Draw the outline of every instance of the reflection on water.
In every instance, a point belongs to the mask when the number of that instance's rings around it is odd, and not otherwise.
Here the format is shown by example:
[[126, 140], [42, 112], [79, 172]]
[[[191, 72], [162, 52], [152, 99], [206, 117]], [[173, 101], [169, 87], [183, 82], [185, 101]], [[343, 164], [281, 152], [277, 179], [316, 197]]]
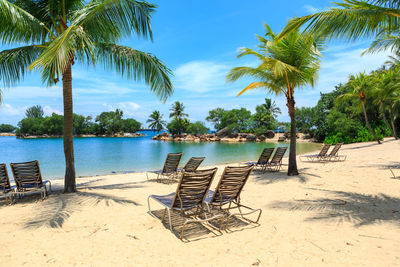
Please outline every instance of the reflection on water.
[[[205, 156], [204, 165], [208, 165], [253, 160], [257, 158], [264, 147], [289, 146], [286, 143], [194, 143], [153, 141], [148, 136], [139, 138], [74, 138], [74, 144], [77, 175], [82, 176], [95, 175], [109, 173], [113, 171], [142, 171], [162, 168], [167, 153], [174, 152], [184, 152], [182, 165], [192, 156]], [[20, 162], [34, 160], [39, 160], [43, 175], [48, 178], [54, 178], [63, 177], [65, 166], [62, 139], [58, 138], [40, 139], [17, 139], [13, 137], [0, 137], [0, 163]], [[320, 149], [320, 144], [308, 143], [297, 143], [297, 154], [303, 154]]]

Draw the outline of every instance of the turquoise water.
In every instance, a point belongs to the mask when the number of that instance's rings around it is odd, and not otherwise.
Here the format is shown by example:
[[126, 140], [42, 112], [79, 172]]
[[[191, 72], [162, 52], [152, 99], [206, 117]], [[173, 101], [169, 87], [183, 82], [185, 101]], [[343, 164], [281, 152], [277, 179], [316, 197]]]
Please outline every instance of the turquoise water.
[[[167, 154], [171, 152], [183, 152], [182, 165], [192, 156], [206, 156], [203, 165], [208, 165], [253, 160], [257, 158], [264, 147], [272, 147], [278, 145], [274, 143], [196, 143], [164, 142], [151, 140], [150, 136], [135, 138], [103, 138], [99, 137], [89, 138], [74, 138], [75, 162], [77, 176], [90, 176], [122, 171], [133, 171], [137, 172], [161, 168]], [[0, 137], [0, 163], [21, 162], [35, 160], [39, 160], [42, 173], [45, 178], [63, 178], [65, 167], [62, 138], [36, 139], [18, 139], [14, 137]], [[300, 143], [297, 146], [297, 153], [305, 153], [320, 149], [320, 144]], [[281, 147], [289, 144], [280, 143]]]

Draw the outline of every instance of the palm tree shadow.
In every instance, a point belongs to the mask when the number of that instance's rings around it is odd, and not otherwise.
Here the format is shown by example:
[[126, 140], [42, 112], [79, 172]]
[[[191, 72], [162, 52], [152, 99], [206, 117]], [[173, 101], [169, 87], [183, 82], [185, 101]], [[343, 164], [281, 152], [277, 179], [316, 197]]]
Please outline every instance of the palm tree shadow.
[[270, 184], [278, 182], [282, 182], [292, 180], [297, 180], [302, 183], [307, 183], [311, 177], [309, 176], [314, 177], [321, 178], [321, 176], [314, 174], [306, 172], [307, 168], [301, 168], [303, 169], [299, 169], [299, 175], [293, 176], [289, 176], [285, 173], [281, 172], [268, 172], [264, 173], [258, 172], [256, 176], [254, 178], [256, 182], [262, 182], [260, 183]]
[[272, 208], [291, 210], [296, 210], [311, 211], [317, 214], [308, 218], [307, 221], [328, 220], [333, 220], [341, 222], [346, 221], [354, 223], [355, 228], [356, 227], [384, 222], [388, 222], [398, 224], [400, 227], [400, 198], [391, 197], [384, 194], [374, 195], [369, 195], [350, 192], [325, 190], [312, 188], [307, 189], [328, 193], [331, 197], [320, 198], [311, 200], [279, 201], [277, 201], [269, 205]]
[[140, 204], [132, 200], [113, 195], [98, 192], [98, 190], [126, 190], [143, 187], [137, 183], [115, 184], [96, 186], [95, 185], [89, 186], [92, 184], [100, 180], [93, 180], [77, 185], [77, 193], [63, 194], [61, 190], [53, 191], [43, 203], [34, 217], [25, 223], [24, 228], [38, 228], [43, 226], [53, 228], [62, 228], [64, 224], [70, 217], [73, 213], [81, 211], [82, 207], [95, 206], [103, 202], [104, 202], [107, 207], [115, 203], [121, 205], [133, 205], [138, 206]]

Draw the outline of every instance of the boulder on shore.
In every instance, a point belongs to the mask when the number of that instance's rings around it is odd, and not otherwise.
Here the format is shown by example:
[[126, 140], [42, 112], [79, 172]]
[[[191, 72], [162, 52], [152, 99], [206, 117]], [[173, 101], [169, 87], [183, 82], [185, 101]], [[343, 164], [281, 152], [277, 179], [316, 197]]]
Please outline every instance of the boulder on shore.
[[257, 138], [256, 135], [252, 134], [248, 134], [246, 137], [246, 140], [252, 142], [256, 141]]
[[265, 136], [267, 137], [265, 138], [271, 139], [275, 137], [275, 133], [271, 130], [269, 130], [267, 131]]
[[224, 128], [220, 130], [216, 133], [216, 136], [220, 137], [224, 137], [228, 135], [228, 129], [226, 128]]

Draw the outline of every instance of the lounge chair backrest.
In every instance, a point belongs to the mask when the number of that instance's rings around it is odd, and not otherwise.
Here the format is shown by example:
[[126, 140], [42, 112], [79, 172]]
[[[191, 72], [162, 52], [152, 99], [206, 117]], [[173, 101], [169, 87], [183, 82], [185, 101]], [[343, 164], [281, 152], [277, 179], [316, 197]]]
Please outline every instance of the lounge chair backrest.
[[264, 164], [268, 162], [274, 150], [274, 148], [264, 148], [257, 162], [257, 164]]
[[43, 185], [42, 178], [40, 170], [38, 161], [34, 161], [19, 163], [10, 163], [14, 177], [15, 182], [18, 189], [24, 188], [24, 185], [32, 187], [30, 186], [40, 187]]
[[318, 157], [324, 157], [327, 153], [331, 145], [329, 144], [324, 144], [321, 150], [318, 155]]
[[285, 154], [288, 147], [277, 147], [276, 151], [273, 157], [270, 162], [274, 163], [278, 163], [281, 162], [284, 155]]
[[337, 143], [332, 150], [329, 155], [330, 156], [336, 156], [339, 150], [343, 144], [344, 143]]
[[233, 167], [228, 166], [225, 169], [212, 197], [210, 203], [218, 203], [221, 205], [230, 202], [234, 200], [238, 200], [244, 186], [247, 181], [250, 174], [254, 167], [255, 166]]
[[205, 157], [191, 157], [184, 167], [183, 166], [183, 171], [188, 172], [193, 172], [197, 170], [197, 169], [203, 161], [204, 161]]
[[179, 163], [181, 159], [183, 153], [169, 153], [166, 158], [166, 160], [164, 164], [162, 172], [165, 173], [172, 173], [177, 171]]
[[196, 172], [184, 172], [179, 182], [175, 196], [171, 207], [178, 210], [182, 211], [196, 207], [201, 206], [204, 201], [213, 179], [216, 173], [217, 168], [207, 170], [203, 170]]
[[5, 192], [6, 191], [11, 190], [11, 187], [7, 170], [6, 165], [7, 164], [0, 164], [0, 193], [1, 191]]

